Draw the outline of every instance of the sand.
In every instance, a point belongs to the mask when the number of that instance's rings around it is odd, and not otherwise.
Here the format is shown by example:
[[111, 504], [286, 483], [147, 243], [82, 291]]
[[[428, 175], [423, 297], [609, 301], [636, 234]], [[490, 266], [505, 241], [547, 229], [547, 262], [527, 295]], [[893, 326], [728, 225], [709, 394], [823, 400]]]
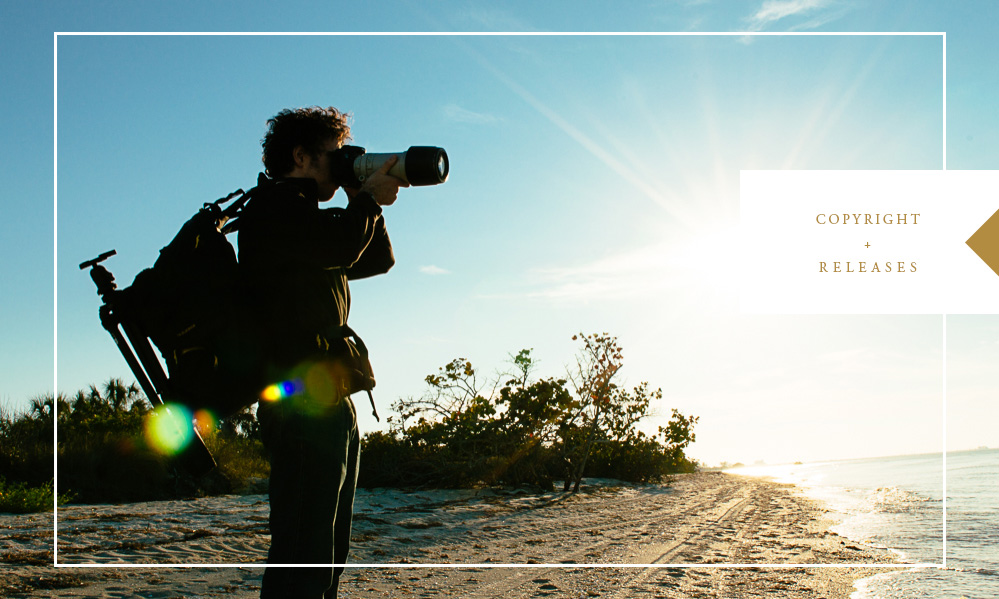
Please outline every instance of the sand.
[[[473, 564], [460, 567], [350, 567], [341, 582], [341, 597], [462, 597], [475, 599], [545, 597], [741, 597], [848, 598], [856, 579], [877, 574], [882, 568], [834, 567], [810, 568], [754, 568], [759, 564], [879, 564], [893, 561], [889, 552], [857, 544], [830, 532], [831, 515], [789, 486], [754, 478], [715, 473], [677, 476], [670, 486], [642, 486], [590, 480], [578, 495], [517, 490], [437, 491], [360, 490], [356, 501], [352, 564]], [[266, 495], [247, 495], [121, 505], [71, 506], [59, 510], [59, 564], [101, 563], [214, 564], [263, 565], [268, 543]], [[52, 514], [0, 516], [0, 535], [6, 538], [0, 552], [0, 597], [134, 598], [257, 597], [262, 571], [260, 567], [54, 568], [52, 564]], [[660, 564], [654, 567], [578, 567], [571, 564]], [[517, 563], [517, 568], [484, 566]], [[702, 567], [673, 567], [693, 563]]]

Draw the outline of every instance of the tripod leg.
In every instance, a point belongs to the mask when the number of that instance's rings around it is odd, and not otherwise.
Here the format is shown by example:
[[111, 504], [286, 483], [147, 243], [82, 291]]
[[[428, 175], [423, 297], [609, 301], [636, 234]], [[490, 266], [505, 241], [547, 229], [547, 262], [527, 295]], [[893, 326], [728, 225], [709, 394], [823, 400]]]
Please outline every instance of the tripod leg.
[[[113, 339], [144, 392], [153, 404], [158, 406], [163, 405], [172, 398], [169, 389], [169, 381], [146, 336], [140, 335], [130, 327], [121, 323], [113, 315], [109, 306], [103, 305], [100, 312], [102, 324]], [[178, 457], [185, 469], [194, 476], [202, 476], [215, 468], [217, 464], [197, 429], [188, 421], [181, 426], [192, 426], [191, 441]]]
[[100, 314], [103, 327], [108, 331], [143, 391], [152, 403], [157, 406], [165, 403], [156, 388], [155, 388], [119, 329], [117, 321], [111, 315], [109, 306], [105, 305], [101, 309]]

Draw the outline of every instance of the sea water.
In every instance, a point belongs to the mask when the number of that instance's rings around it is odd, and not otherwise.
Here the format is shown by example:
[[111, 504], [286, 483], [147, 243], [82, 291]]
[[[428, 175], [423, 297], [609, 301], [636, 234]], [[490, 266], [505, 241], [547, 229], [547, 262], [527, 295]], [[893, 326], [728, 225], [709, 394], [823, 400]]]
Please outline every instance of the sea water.
[[823, 503], [839, 523], [831, 530], [852, 540], [884, 548], [894, 553], [902, 562], [934, 566], [900, 570], [874, 575], [859, 581], [852, 599], [901, 599], [922, 598], [945, 599], [999, 599], [999, 449], [947, 453], [818, 463], [745, 468], [732, 471], [748, 475], [769, 476], [779, 481], [796, 484], [809, 496]]

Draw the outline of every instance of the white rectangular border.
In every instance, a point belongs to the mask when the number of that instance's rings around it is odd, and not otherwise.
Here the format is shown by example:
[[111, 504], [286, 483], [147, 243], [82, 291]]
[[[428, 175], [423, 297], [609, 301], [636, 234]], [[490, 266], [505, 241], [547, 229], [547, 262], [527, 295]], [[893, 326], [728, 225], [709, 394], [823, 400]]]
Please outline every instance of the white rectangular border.
[[[947, 124], [946, 32], [60, 32], [56, 31], [54, 35], [53, 92], [53, 186], [54, 194], [53, 217], [53, 293], [54, 355], [53, 388], [58, 393], [58, 141], [58, 36], [264, 36], [404, 36], [408, 37], [429, 36], [447, 37], [470, 36], [571, 37], [661, 37], [674, 36], [705, 37], [826, 36], [940, 36], [942, 43], [942, 144], [943, 170], [947, 170]], [[334, 566], [350, 568], [392, 568], [405, 569], [428, 568], [620, 568], [760, 568], [783, 569], [832, 568], [930, 568], [947, 569], [947, 402], [946, 385], [947, 315], [943, 314], [942, 463], [942, 514], [943, 530], [941, 563], [896, 564], [596, 564], [333, 564]], [[53, 405], [53, 458], [54, 462], [53, 499], [53, 567], [60, 568], [226, 568], [309, 567], [317, 564], [167, 564], [152, 563], [132, 564], [59, 564], [58, 556], [58, 410], [56, 401]]]

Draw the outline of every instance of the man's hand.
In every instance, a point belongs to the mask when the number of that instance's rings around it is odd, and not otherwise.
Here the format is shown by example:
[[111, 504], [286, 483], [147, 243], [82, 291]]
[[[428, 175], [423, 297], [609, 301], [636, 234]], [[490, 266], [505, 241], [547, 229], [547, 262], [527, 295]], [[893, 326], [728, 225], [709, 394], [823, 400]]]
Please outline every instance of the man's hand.
[[377, 203], [382, 206], [389, 206], [396, 201], [399, 188], [410, 187], [408, 183], [388, 174], [391, 169], [398, 161], [398, 157], [393, 156], [376, 171], [369, 176], [360, 189], [344, 189], [349, 198], [353, 198], [357, 193], [364, 192], [370, 193]]

